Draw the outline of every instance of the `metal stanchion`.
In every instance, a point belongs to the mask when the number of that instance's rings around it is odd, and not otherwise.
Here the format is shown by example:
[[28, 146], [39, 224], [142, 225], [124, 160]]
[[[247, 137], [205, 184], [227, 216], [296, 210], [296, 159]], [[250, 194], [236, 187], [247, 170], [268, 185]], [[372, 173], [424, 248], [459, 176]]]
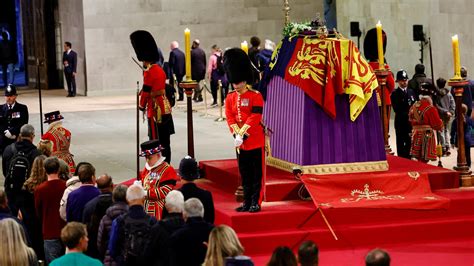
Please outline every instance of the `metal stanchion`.
[[207, 87], [206, 80], [203, 80], [203, 87], [201, 91], [201, 95], [203, 95], [204, 99], [204, 103], [205, 111], [203, 115], [201, 116], [208, 116], [208, 112], [207, 99]]
[[216, 122], [221, 122], [227, 120], [223, 117], [222, 95], [222, 81], [220, 80], [218, 80], [218, 89], [217, 94], [218, 102], [219, 114], [219, 118], [215, 119]]

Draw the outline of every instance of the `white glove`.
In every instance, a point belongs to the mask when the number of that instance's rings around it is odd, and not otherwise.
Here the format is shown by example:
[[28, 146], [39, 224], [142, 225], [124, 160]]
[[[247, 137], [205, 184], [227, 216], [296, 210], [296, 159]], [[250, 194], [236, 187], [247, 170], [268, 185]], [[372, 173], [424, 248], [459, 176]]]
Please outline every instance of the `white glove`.
[[16, 139], [16, 136], [11, 134], [12, 133], [8, 130], [5, 130], [4, 133], [7, 138], [12, 139]]
[[243, 144], [243, 140], [241, 136], [237, 134], [234, 140], [234, 143], [235, 147], [239, 147]]

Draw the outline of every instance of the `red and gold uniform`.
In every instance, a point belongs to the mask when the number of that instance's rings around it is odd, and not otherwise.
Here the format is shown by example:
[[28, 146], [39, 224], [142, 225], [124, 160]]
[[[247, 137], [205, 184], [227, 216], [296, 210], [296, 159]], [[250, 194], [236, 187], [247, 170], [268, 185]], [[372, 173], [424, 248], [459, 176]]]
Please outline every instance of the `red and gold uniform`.
[[155, 217], [159, 220], [161, 219], [162, 211], [164, 207], [165, 198], [168, 193], [174, 189], [179, 178], [174, 168], [167, 163], [163, 161], [163, 162], [154, 167], [150, 171], [146, 167], [140, 174], [140, 179], [147, 194], [144, 208], [146, 212], [150, 215]]
[[148, 120], [148, 135], [150, 140], [155, 139], [159, 139], [161, 144], [164, 148], [163, 155], [168, 163], [171, 161], [170, 135], [174, 134], [174, 126], [171, 114], [172, 108], [166, 96], [165, 89], [166, 75], [162, 68], [155, 64], [152, 64], [143, 72], [144, 82], [143, 88], [140, 94], [139, 105], [140, 109], [145, 110]]
[[265, 136], [262, 121], [263, 106], [264, 104], [262, 95], [247, 85], [248, 90], [241, 94], [235, 91], [228, 94], [225, 102], [226, 112], [226, 116], [229, 128], [231, 132], [234, 136], [240, 135], [243, 139], [243, 143], [238, 148], [238, 157], [239, 169], [242, 179], [242, 183], [244, 191], [244, 202], [247, 206], [259, 204], [263, 201], [263, 183], [264, 147]]
[[70, 173], [75, 173], [75, 163], [73, 159], [73, 155], [69, 151], [71, 140], [71, 132], [67, 129], [63, 127], [61, 121], [57, 121], [52, 123], [51, 123], [49, 127], [47, 132], [42, 136], [42, 139], [49, 140], [53, 143], [51, 156], [55, 156], [65, 161], [69, 166]]
[[412, 134], [412, 141], [410, 153], [412, 157], [425, 162], [432, 160], [436, 160], [437, 156], [436, 151], [436, 142], [434, 130], [441, 130], [443, 126], [443, 123], [439, 116], [437, 109], [429, 102], [429, 99], [423, 99], [423, 98], [414, 104], [409, 111], [409, 119], [413, 127]]

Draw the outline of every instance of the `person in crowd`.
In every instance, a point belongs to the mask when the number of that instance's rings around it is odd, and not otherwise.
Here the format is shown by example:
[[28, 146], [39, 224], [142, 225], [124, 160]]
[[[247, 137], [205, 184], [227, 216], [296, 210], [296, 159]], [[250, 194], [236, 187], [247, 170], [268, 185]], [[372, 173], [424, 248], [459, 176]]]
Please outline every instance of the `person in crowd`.
[[[221, 80], [222, 86], [223, 88], [227, 86], [227, 80], [225, 75], [225, 71], [223, 68], [223, 54], [220, 48], [215, 44], [214, 44], [211, 49], [212, 50], [211, 54], [209, 58], [207, 69], [207, 77], [209, 78], [213, 100], [211, 107], [217, 106], [218, 96], [218, 81]], [[222, 92], [222, 100], [224, 100], [226, 95]]]
[[[474, 123], [471, 117], [467, 116], [467, 113], [468, 109], [466, 105], [462, 103], [461, 109], [462, 113], [462, 117], [464, 129], [464, 149], [467, 166], [470, 168], [471, 166], [471, 158], [470, 151], [472, 142], [471, 135], [471, 131], [474, 126]], [[451, 139], [450, 141], [452, 145], [458, 147], [457, 142], [457, 120], [458, 118], [456, 117], [453, 122], [455, 126], [452, 126], [451, 131]]]
[[390, 260], [391, 260], [389, 255], [388, 252], [382, 249], [377, 248], [370, 251], [365, 258], [365, 265], [368, 266], [390, 266]]
[[85, 162], [80, 162], [77, 166], [74, 174], [71, 178], [66, 181], [66, 188], [61, 199], [60, 206], [59, 210], [60, 216], [65, 222], [66, 220], [66, 215], [67, 201], [70, 193], [75, 190], [79, 188], [82, 184], [80, 180], [79, 179], [79, 168], [83, 165], [88, 165], [92, 167], [91, 163]]
[[77, 72], [77, 54], [76, 52], [72, 50], [72, 46], [71, 42], [65, 42], [64, 45], [63, 61], [64, 69], [64, 75], [65, 75], [68, 92], [67, 98], [68, 97], [75, 97], [76, 95], [76, 80], [75, 80]]
[[[176, 77], [176, 82], [178, 82], [178, 84], [182, 82], [185, 75], [185, 56], [184, 52], [179, 49], [179, 44], [177, 41], [173, 41], [170, 45], [170, 49], [171, 49], [169, 56], [169, 68], [171, 72], [171, 77], [173, 77], [173, 75]], [[184, 93], [183, 89], [179, 85], [178, 88], [178, 92], [179, 96], [178, 101], [183, 101], [184, 97]], [[172, 84], [170, 85], [174, 86], [173, 82], [175, 82], [174, 78], [171, 78]]]
[[203, 219], [204, 215], [204, 207], [198, 198], [191, 198], [185, 201], [183, 216], [185, 221], [185, 225], [173, 233], [169, 241], [171, 249], [171, 265], [189, 265], [187, 266], [201, 265], [204, 261], [207, 249], [206, 244], [208, 241], [209, 235], [214, 226]]
[[251, 47], [248, 50], [248, 55], [253, 65], [257, 67], [259, 66], [259, 61], [257, 57], [257, 55], [261, 52], [260, 43], [261, 45], [261, 40], [256, 36], [252, 36], [250, 39], [250, 43]]
[[437, 109], [433, 105], [432, 95], [433, 97], [436, 93], [436, 89], [430, 80], [427, 79], [421, 83], [420, 98], [411, 108], [409, 112], [409, 120], [413, 127], [410, 154], [411, 158], [426, 163], [431, 160], [437, 160], [435, 130], [441, 130], [443, 126], [443, 123], [439, 116]]
[[41, 138], [44, 140], [50, 140], [52, 143], [52, 156], [55, 156], [65, 161], [69, 166], [70, 172], [71, 174], [75, 172], [75, 163], [72, 155], [69, 150], [71, 142], [71, 132], [63, 126], [62, 121], [64, 118], [60, 113], [60, 111], [55, 111], [44, 114], [44, 123], [49, 124], [48, 130]]
[[149, 237], [151, 229], [156, 223], [155, 217], [150, 216], [146, 213], [144, 208], [145, 204], [146, 192], [140, 182], [141, 181], [135, 181], [127, 190], [126, 196], [129, 207], [128, 211], [114, 220], [111, 229], [108, 249], [111, 257], [118, 265], [145, 265], [146, 258], [145, 253], [150, 239]]
[[191, 70], [192, 80], [195, 80], [199, 85], [194, 91], [193, 100], [197, 102], [202, 102], [203, 100], [202, 95], [202, 91], [203, 87], [201, 85], [201, 81], [205, 80], [206, 70], [206, 57], [205, 53], [203, 49], [199, 47], [201, 42], [197, 39], [193, 41], [191, 52]]
[[214, 204], [213, 200], [212, 193], [206, 190], [199, 188], [194, 181], [195, 179], [199, 178], [199, 168], [197, 163], [195, 159], [189, 156], [185, 156], [180, 163], [179, 170], [179, 174], [182, 179], [182, 185], [179, 189], [184, 196], [184, 200], [191, 198], [198, 198], [204, 206], [204, 220], [212, 224], [214, 223]]
[[102, 174], [97, 180], [97, 188], [99, 189], [101, 194], [91, 200], [85, 205], [82, 218], [82, 223], [86, 224], [88, 233], [88, 237], [90, 241], [88, 251], [87, 249], [86, 254], [90, 256], [95, 258], [99, 258], [99, 253], [97, 245], [97, 240], [98, 232], [101, 220], [105, 214], [107, 209], [112, 205], [112, 193], [114, 185], [113, 181], [111, 176], [107, 174]]
[[120, 184], [115, 187], [112, 193], [112, 197], [113, 203], [106, 211], [105, 215], [101, 219], [98, 231], [97, 240], [97, 246], [99, 253], [99, 258], [104, 260], [104, 264], [109, 265], [113, 264], [110, 256], [107, 251], [112, 223], [113, 220], [128, 211], [127, 198], [126, 200], [127, 187], [126, 185]]
[[397, 156], [410, 159], [411, 135], [410, 137], [412, 128], [408, 117], [409, 111], [411, 107], [416, 101], [416, 96], [413, 90], [407, 87], [408, 76], [405, 70], [399, 70], [396, 75], [396, 81], [398, 84], [398, 88], [394, 90], [390, 96], [395, 115], [394, 123], [396, 134]]
[[84, 265], [93, 266], [99, 266], [104, 265], [98, 260], [90, 257], [84, 254], [88, 247], [88, 243], [89, 241], [87, 232], [86, 227], [84, 224], [77, 222], [69, 222], [61, 231], [61, 239], [63, 243], [67, 249], [66, 254], [56, 259], [51, 262], [50, 266], [80, 266]]
[[260, 72], [264, 71], [269, 64], [270, 63], [272, 54], [276, 46], [274, 42], [266, 38], [265, 42], [264, 49], [259, 52], [256, 56], [257, 60], [257, 64], [255, 65], [258, 69]]
[[70, 178], [70, 170], [69, 166], [64, 160], [60, 159], [58, 159], [60, 163], [59, 175], [60, 179], [65, 180], [63, 181], [68, 181]]
[[422, 64], [419, 64], [415, 65], [415, 73], [412, 78], [408, 83], [408, 87], [414, 91], [416, 96], [417, 100], [420, 99], [421, 91], [421, 84], [426, 78], [425, 70], [425, 66]]
[[440, 117], [443, 121], [443, 129], [439, 132], [439, 136], [441, 144], [443, 148], [443, 155], [450, 156], [450, 135], [451, 125], [454, 118], [455, 112], [455, 101], [449, 89], [445, 87], [446, 83], [446, 79], [440, 78], [436, 81], [439, 93], [440, 94], [437, 100], [436, 104]]
[[12, 214], [8, 206], [8, 198], [6, 194], [3, 190], [0, 189], [0, 220], [4, 219], [9, 218], [13, 219], [19, 223], [21, 223], [16, 216], [12, 215]]
[[252, 73], [250, 60], [243, 50], [238, 48], [229, 49], [225, 54], [224, 65], [229, 81], [235, 90], [228, 95], [225, 106], [225, 112], [229, 129], [234, 138], [234, 143], [237, 150], [239, 171], [242, 179], [242, 184], [244, 192], [244, 201], [242, 205], [235, 210], [239, 212], [258, 212], [260, 211], [264, 193], [263, 179], [264, 152], [264, 141], [265, 143], [264, 129], [262, 125], [262, 117], [264, 102], [261, 94], [248, 85], [252, 82]]
[[33, 125], [26, 124], [21, 127], [18, 142], [11, 144], [4, 149], [2, 161], [3, 173], [5, 177], [5, 192], [7, 193], [9, 200], [9, 207], [13, 214], [17, 215], [21, 191], [24, 183], [29, 176], [30, 176], [31, 168], [35, 158], [40, 154], [33, 142], [35, 135], [35, 131]]
[[99, 195], [100, 193], [96, 186], [95, 168], [89, 164], [85, 164], [80, 167], [78, 173], [81, 184], [79, 188], [75, 190], [70, 193], [67, 200], [66, 213], [66, 218], [67, 222], [76, 221], [81, 222], [85, 205], [91, 200]]
[[[465, 66], [461, 66], [460, 72], [461, 78], [465, 79], [468, 83], [468, 84], [464, 86], [464, 89], [462, 95], [462, 103], [466, 105], [467, 109], [467, 115], [470, 117], [472, 113], [472, 93], [474, 90], [474, 81], [469, 79], [468, 76], [468, 71], [466, 67]], [[452, 88], [451, 91], [452, 95], [454, 95], [454, 88]]]
[[141, 156], [146, 158], [146, 162], [145, 167], [140, 174], [140, 179], [146, 192], [145, 211], [150, 215], [156, 217], [159, 221], [162, 215], [165, 197], [175, 187], [177, 182], [179, 179], [174, 168], [165, 161], [165, 157], [162, 156], [161, 152], [163, 148], [160, 144], [160, 140], [150, 140], [141, 144]]
[[58, 211], [61, 198], [66, 188], [66, 182], [60, 179], [58, 174], [59, 170], [59, 161], [57, 157], [49, 157], [45, 159], [44, 164], [45, 171], [47, 175], [47, 181], [40, 184], [34, 192], [35, 204], [36, 213], [42, 225], [42, 231], [44, 243], [45, 260], [48, 265], [53, 259], [57, 258], [63, 254], [63, 247], [60, 240], [61, 230], [66, 223], [61, 218]]
[[209, 236], [209, 239], [207, 251], [204, 263], [202, 264], [205, 266], [222, 266], [226, 265], [247, 266], [252, 266], [254, 265], [252, 261], [249, 257], [243, 255], [244, 249], [239, 240], [237, 235], [234, 230], [230, 227], [222, 224], [217, 226], [213, 228]]
[[0, 154], [4, 152], [5, 147], [15, 142], [20, 132], [22, 126], [28, 123], [29, 119], [29, 114], [27, 106], [18, 102], [17, 101], [17, 93], [16, 86], [9, 84], [5, 89], [4, 93], [5, 97], [5, 104], [0, 105]]
[[319, 251], [318, 247], [313, 241], [309, 240], [304, 242], [299, 246], [298, 253], [298, 259], [299, 265], [304, 266], [318, 266], [319, 260]]
[[151, 265], [170, 265], [170, 258], [169, 254], [171, 254], [169, 243], [170, 236], [184, 225], [183, 213], [184, 203], [184, 195], [178, 190], [174, 190], [167, 194], [165, 201], [165, 207], [168, 213], [165, 217], [152, 227], [150, 234], [150, 238], [151, 240], [146, 252], [147, 261], [149, 261]]
[[7, 218], [0, 220], [0, 265], [10, 266], [11, 265], [31, 266], [35, 266], [39, 265], [37, 256], [32, 248], [28, 247], [25, 233], [23, 228], [15, 219]]
[[41, 154], [47, 156], [45, 157], [50, 157], [52, 153], [52, 151], [53, 143], [49, 140], [45, 140], [41, 139], [38, 143], [37, 145], [37, 149], [39, 150]]
[[2, 72], [3, 86], [7, 87], [7, 84], [14, 84], [15, 69], [15, 65], [18, 61], [18, 57], [17, 53], [16, 44], [10, 37], [6, 30], [1, 32], [0, 49], [0, 64], [2, 68]]
[[267, 266], [297, 266], [297, 261], [296, 257], [293, 252], [289, 247], [285, 246], [278, 246], [273, 252], [269, 262], [268, 261]]
[[25, 182], [21, 192], [19, 208], [20, 212], [19, 213], [25, 226], [27, 233], [30, 238], [32, 246], [38, 258], [44, 260], [44, 251], [41, 221], [39, 220], [35, 210], [34, 193], [37, 187], [41, 184], [47, 181], [47, 177], [44, 166], [44, 161], [47, 157], [44, 155], [38, 155], [35, 159], [32, 165], [30, 177]]

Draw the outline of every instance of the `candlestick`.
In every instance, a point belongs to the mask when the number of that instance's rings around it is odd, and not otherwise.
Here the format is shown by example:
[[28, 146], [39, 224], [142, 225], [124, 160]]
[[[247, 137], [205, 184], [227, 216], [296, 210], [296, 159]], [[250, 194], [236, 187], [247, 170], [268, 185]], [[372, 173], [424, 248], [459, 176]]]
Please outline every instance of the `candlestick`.
[[191, 80], [191, 54], [190, 35], [190, 31], [187, 27], [184, 32], [185, 44], [185, 66], [186, 80], [189, 81]]
[[243, 41], [241, 44], [241, 48], [244, 52], [248, 54], [248, 45], [247, 41]]
[[461, 78], [460, 73], [460, 59], [459, 46], [459, 42], [458, 35], [454, 35], [453, 37], [452, 35], [452, 44], [453, 54], [454, 72], [454, 79], [459, 79]]

